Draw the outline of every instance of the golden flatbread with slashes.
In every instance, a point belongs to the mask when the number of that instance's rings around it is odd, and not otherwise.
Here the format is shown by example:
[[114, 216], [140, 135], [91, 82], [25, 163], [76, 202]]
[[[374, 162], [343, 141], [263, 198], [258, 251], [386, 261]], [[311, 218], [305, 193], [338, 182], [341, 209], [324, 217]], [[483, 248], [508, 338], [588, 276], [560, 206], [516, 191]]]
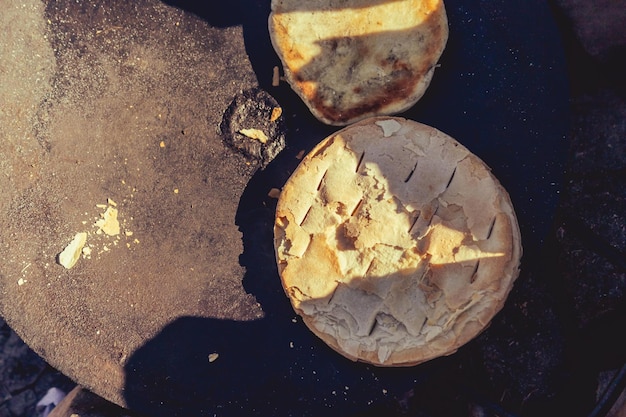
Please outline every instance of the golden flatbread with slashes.
[[283, 64], [286, 80], [319, 120], [332, 125], [346, 125], [370, 116], [396, 114], [413, 106], [422, 96], [430, 83], [436, 65], [445, 47], [448, 36], [448, 21], [442, 0], [404, 0], [386, 1], [364, 0], [272, 0], [272, 9], [269, 19], [269, 32], [274, 47]]
[[509, 195], [482, 160], [451, 137], [429, 126], [397, 117], [377, 117], [358, 122], [325, 139], [304, 158], [282, 190], [277, 207], [274, 232], [276, 257], [282, 284], [295, 310], [314, 333], [345, 357], [381, 366], [409, 366], [452, 353], [481, 332], [501, 308], [518, 275], [522, 251], [519, 227]]

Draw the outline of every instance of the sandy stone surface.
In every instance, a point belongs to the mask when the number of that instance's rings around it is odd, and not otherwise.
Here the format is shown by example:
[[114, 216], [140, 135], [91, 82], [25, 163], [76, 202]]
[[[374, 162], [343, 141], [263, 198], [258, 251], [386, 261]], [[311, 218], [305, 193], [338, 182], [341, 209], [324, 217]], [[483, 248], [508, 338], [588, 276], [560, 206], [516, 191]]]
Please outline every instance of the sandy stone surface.
[[[211, 293], [213, 302], [225, 304], [215, 310], [215, 317], [253, 319], [261, 314], [255, 300], [241, 288], [242, 267], [232, 253], [242, 252], [241, 235], [234, 221], [238, 199], [255, 165], [223, 146], [216, 127], [232, 95], [256, 81], [249, 64], [240, 60], [244, 48], [239, 27], [216, 28], [209, 37], [207, 22], [157, 1], [122, 2], [115, 9], [90, 2], [77, 7], [70, 2], [45, 2], [26, 0], [0, 3], [0, 168], [2, 248], [1, 278], [6, 279], [0, 302], [17, 333], [28, 339], [29, 346], [56, 366], [66, 361], [66, 373], [97, 385], [103, 368], [109, 368], [109, 377], [118, 388], [124, 384], [123, 365], [133, 349], [160, 328], [158, 315], [167, 323], [173, 307], [182, 315], [199, 316], [214, 308], [202, 300], [197, 291]], [[10, 371], [0, 374], [9, 386], [2, 405], [15, 414], [27, 394], [29, 411], [44, 389], [41, 385], [35, 391], [12, 385]], [[75, 266], [69, 269], [58, 264], [56, 257], [77, 233], [87, 233], [87, 242]], [[152, 296], [142, 297], [136, 285], [153, 288]], [[130, 330], [127, 342], [117, 340], [120, 327]], [[86, 277], [98, 271], [108, 278], [99, 283]], [[34, 320], [25, 311], [41, 310], [44, 320]], [[178, 280], [143, 279], [153, 276], [182, 277]], [[214, 48], [227, 50], [217, 59], [210, 54]], [[7, 355], [20, 356], [10, 349], [16, 343], [4, 345]], [[36, 329], [34, 338], [23, 335], [26, 328]], [[136, 269], [142, 256], [149, 268]], [[33, 366], [47, 370], [40, 358]], [[95, 300], [106, 294], [104, 303]], [[58, 352], [75, 352], [70, 357]], [[110, 312], [120, 312], [117, 320]]]
[[[0, 55], [11, 58], [0, 60], [0, 117], [0, 135], [2, 142], [0, 149], [0, 166], [7, 163], [9, 153], [18, 153], [24, 156], [24, 161], [34, 161], [39, 152], [38, 145], [33, 142], [33, 126], [38, 126], [41, 122], [38, 117], [39, 104], [44, 96], [50, 92], [50, 85], [55, 59], [45, 35], [44, 5], [38, 1], [3, 1], [0, 17]], [[0, 416], [35, 416], [35, 403], [46, 393], [49, 387], [55, 386], [68, 390], [74, 385], [70, 380], [49, 366], [22, 341], [11, 329], [4, 320], [0, 320]], [[4, 103], [13, 103], [9, 107]]]

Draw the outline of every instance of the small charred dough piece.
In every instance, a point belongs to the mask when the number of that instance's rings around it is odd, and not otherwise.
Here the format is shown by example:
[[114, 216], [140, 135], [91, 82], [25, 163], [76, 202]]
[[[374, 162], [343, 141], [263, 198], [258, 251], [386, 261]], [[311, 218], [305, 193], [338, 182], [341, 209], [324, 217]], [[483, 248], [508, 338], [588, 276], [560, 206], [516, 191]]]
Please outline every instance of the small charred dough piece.
[[396, 114], [410, 108], [422, 97], [430, 83], [437, 63], [446, 45], [448, 37], [448, 22], [443, 0], [370, 1], [356, 0], [339, 1], [331, 0], [272, 0], [268, 26], [272, 44], [283, 65], [285, 79], [319, 120], [330, 125], [346, 125], [371, 116]]
[[520, 231], [509, 195], [483, 161], [454, 139], [432, 127], [398, 117], [377, 117], [364, 120], [341, 130], [323, 140], [300, 163], [283, 188], [277, 206], [274, 233], [275, 252], [282, 285], [294, 308], [311, 331], [344, 356], [380, 366], [410, 366], [454, 352], [481, 332], [503, 306], [517, 276], [522, 253]]
[[276, 100], [271, 95], [261, 88], [252, 88], [238, 93], [233, 99], [223, 114], [219, 129], [227, 146], [245, 155], [250, 162], [258, 163], [263, 169], [278, 155], [286, 145], [285, 136], [286, 129], [282, 109]]

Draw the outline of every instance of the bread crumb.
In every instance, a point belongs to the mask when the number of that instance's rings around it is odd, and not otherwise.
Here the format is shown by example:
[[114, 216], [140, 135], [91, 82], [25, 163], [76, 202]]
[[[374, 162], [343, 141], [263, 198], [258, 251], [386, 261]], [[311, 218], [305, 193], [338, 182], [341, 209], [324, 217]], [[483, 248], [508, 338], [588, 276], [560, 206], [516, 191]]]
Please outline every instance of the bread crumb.
[[279, 199], [281, 191], [277, 188], [273, 188], [268, 192], [268, 196], [271, 198]]
[[164, 141], [161, 141], [159, 145], [161, 148], [165, 148], [166, 145]]
[[268, 136], [262, 131], [258, 129], [252, 128], [248, 129], [242, 129], [238, 132], [245, 136], [249, 138], [254, 139], [259, 141], [263, 144], [267, 143], [269, 140]]
[[101, 231], [110, 236], [114, 236], [120, 234], [120, 224], [118, 220], [118, 210], [112, 206], [108, 206], [103, 214], [101, 214], [101, 218], [97, 220], [94, 225], [99, 228], [98, 229], [97, 233]]
[[219, 355], [218, 353], [210, 353], [208, 357], [208, 361], [211, 363], [218, 359]]
[[273, 69], [272, 86], [276, 87], [279, 86], [280, 82], [279, 66], [274, 66]]
[[280, 118], [280, 117], [282, 114], [282, 108], [280, 107], [274, 107], [272, 110], [271, 116], [270, 117], [270, 121], [273, 122]]
[[73, 239], [64, 249], [58, 256], [58, 260], [59, 264], [68, 269], [72, 268], [78, 260], [81, 254], [87, 238], [87, 233], [81, 232], [75, 235]]

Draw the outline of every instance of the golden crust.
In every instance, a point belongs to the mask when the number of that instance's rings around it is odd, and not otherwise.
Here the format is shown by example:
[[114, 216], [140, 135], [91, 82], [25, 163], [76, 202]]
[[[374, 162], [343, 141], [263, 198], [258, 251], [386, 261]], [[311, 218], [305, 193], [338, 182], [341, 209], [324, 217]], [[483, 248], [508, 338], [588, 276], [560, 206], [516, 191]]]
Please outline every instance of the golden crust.
[[343, 129], [322, 141], [304, 158], [283, 189], [277, 205], [274, 243], [282, 284], [295, 310], [313, 332], [333, 348], [348, 358], [383, 366], [409, 366], [452, 353], [483, 330], [502, 307], [518, 273], [522, 251], [519, 228], [509, 196], [484, 163], [455, 140], [432, 127], [397, 117], [378, 117], [365, 120]]
[[448, 21], [442, 0], [418, 0], [383, 2], [377, 3], [364, 0], [351, 0], [348, 7], [335, 0], [319, 0], [303, 2], [299, 0], [272, 0], [272, 11], [269, 18], [269, 31], [274, 48], [282, 62], [287, 81], [319, 120], [332, 125], [346, 125], [370, 116], [396, 114], [414, 105], [422, 96], [430, 83], [436, 65], [445, 47], [448, 36]]

